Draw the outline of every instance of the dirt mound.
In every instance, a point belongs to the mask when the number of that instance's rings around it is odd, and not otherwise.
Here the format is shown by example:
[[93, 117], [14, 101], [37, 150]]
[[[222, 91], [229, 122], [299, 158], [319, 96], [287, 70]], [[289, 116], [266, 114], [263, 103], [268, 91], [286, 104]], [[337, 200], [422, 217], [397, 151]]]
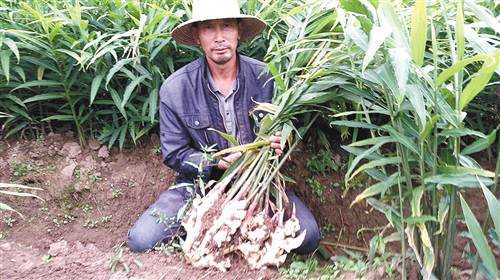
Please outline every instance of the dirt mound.
[[26, 198], [1, 197], [4, 201], [24, 214], [25, 220], [12, 213], [0, 212], [0, 263], [1, 279], [227, 279], [237, 277], [243, 279], [264, 279], [277, 278], [277, 270], [252, 271], [243, 264], [236, 264], [230, 274], [222, 274], [218, 271], [196, 269], [188, 265], [179, 254], [168, 255], [161, 250], [140, 254], [130, 252], [124, 244], [128, 230], [142, 212], [157, 199], [160, 193], [171, 185], [176, 174], [162, 163], [157, 138], [153, 137], [151, 143], [145, 143], [129, 151], [110, 150], [108, 156], [103, 156], [103, 146], [93, 144], [90, 148], [80, 149], [69, 135], [51, 134], [43, 140], [0, 142], [0, 182], [16, 182], [45, 189], [36, 193], [45, 200]]

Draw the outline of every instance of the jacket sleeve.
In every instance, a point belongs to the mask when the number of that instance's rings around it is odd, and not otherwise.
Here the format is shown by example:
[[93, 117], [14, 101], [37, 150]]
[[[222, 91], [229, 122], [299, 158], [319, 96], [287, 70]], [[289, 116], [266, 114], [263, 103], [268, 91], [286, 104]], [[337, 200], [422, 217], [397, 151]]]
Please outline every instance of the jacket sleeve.
[[[190, 135], [179, 117], [168, 105], [163, 99], [160, 103], [159, 113], [160, 115], [160, 140], [164, 164], [178, 172], [183, 176], [190, 178], [196, 178], [197, 175], [201, 175], [202, 179], [209, 179], [213, 167], [212, 163], [203, 159], [203, 153], [199, 150], [193, 147], [193, 143]], [[198, 167], [203, 162], [201, 171], [200, 173]]]

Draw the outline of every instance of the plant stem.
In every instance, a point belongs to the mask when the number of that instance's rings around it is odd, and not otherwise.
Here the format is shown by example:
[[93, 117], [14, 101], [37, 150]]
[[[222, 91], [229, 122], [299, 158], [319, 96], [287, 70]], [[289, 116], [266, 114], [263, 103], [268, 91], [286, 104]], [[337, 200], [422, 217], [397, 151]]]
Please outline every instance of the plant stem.
[[[448, 227], [445, 246], [445, 254], [443, 260], [443, 264], [441, 278], [444, 279], [451, 279], [451, 270], [450, 272], [455, 237], [456, 233], [456, 208], [457, 186], [451, 186], [448, 190], [450, 197], [450, 209], [448, 221]], [[455, 42], [450, 28], [446, 9], [442, 0], [440, 2], [440, 6], [445, 22], [445, 27], [448, 37], [451, 53], [452, 63], [457, 63], [457, 53], [455, 47]], [[455, 73], [454, 77], [455, 87], [454, 85], [455, 100], [455, 109], [456, 117], [460, 120], [460, 99], [462, 84], [460, 77], [463, 75]], [[455, 158], [455, 163], [458, 167], [460, 164], [460, 137], [454, 137], [453, 149]]]

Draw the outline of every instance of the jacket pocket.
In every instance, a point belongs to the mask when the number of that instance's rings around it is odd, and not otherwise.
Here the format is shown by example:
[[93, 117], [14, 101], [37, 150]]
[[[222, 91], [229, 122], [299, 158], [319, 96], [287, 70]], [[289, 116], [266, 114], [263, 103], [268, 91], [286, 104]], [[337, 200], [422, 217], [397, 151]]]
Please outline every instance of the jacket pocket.
[[195, 114], [190, 115], [183, 115], [182, 119], [186, 127], [190, 134], [195, 145], [199, 148], [202, 146], [207, 146], [209, 142], [207, 133], [207, 129], [211, 126], [210, 117], [207, 115]]

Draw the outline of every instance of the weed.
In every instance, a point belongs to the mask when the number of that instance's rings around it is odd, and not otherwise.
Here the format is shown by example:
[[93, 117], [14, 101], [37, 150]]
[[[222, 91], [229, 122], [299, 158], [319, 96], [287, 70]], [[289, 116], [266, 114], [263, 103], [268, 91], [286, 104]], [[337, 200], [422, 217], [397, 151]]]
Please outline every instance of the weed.
[[42, 261], [46, 264], [50, 263], [53, 259], [54, 258], [50, 255], [43, 255], [42, 257]]
[[131, 180], [127, 182], [127, 185], [129, 188], [133, 188], [137, 186], [136, 182], [135, 182]]
[[91, 182], [94, 183], [102, 180], [102, 178], [100, 174], [96, 173], [92, 174], [91, 173], [90, 178], [89, 176]]
[[119, 245], [114, 247], [115, 254], [109, 258], [108, 262], [108, 266], [113, 273], [116, 272], [120, 265], [122, 266], [124, 270], [128, 273], [130, 269], [128, 264], [122, 260], [124, 250], [123, 243], [119, 244]]
[[29, 173], [35, 170], [34, 166], [30, 163], [20, 162], [13, 162], [11, 163], [12, 169], [12, 175], [13, 179], [17, 179], [21, 178], [25, 176]]
[[77, 167], [76, 169], [75, 167], [74, 174], [74, 178], [78, 181], [80, 180], [81, 176], [81, 171], [79, 167]]
[[82, 209], [83, 212], [87, 214], [91, 212], [93, 209], [93, 207], [89, 204], [84, 204], [81, 209]]
[[160, 155], [161, 153], [161, 147], [158, 143], [158, 145], [155, 145], [151, 150], [151, 152], [155, 155]]
[[10, 216], [7, 216], [3, 218], [3, 221], [5, 225], [9, 227], [13, 227], [14, 224], [17, 220], [16, 219]]
[[331, 265], [320, 267], [317, 259], [312, 257], [304, 261], [299, 259], [296, 256], [288, 268], [279, 268], [280, 275], [285, 279], [318, 279], [325, 280], [334, 279], [338, 279], [340, 270], [335, 268], [335, 266]]
[[339, 170], [339, 165], [334, 161], [333, 156], [331, 152], [327, 150], [323, 150], [318, 153], [320, 154], [315, 155], [308, 160], [307, 159], [306, 167], [314, 174], [326, 174], [326, 173]]
[[322, 230], [322, 234], [329, 234], [334, 232], [334, 226], [330, 223], [327, 224], [323, 226], [321, 232]]
[[112, 217], [112, 215], [104, 215], [106, 216], [102, 216], [96, 219], [92, 219], [90, 218], [85, 221], [82, 226], [86, 228], [91, 229], [96, 228], [98, 225], [107, 223], [111, 221]]
[[119, 188], [112, 188], [112, 198], [115, 199], [121, 197], [123, 195], [123, 191]]
[[328, 188], [316, 179], [314, 178], [309, 178], [305, 181], [312, 190], [315, 195], [319, 198], [321, 203], [325, 202], [324, 191]]

